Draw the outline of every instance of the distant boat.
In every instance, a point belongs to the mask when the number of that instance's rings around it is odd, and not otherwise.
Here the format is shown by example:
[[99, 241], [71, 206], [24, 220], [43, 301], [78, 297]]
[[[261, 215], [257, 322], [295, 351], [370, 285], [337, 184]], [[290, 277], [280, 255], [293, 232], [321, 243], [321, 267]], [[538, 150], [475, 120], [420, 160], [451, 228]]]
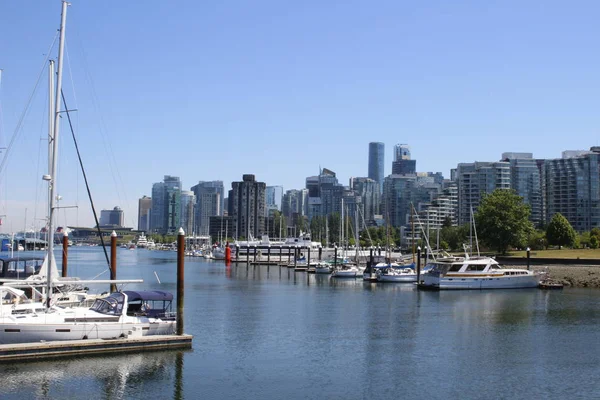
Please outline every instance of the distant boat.
[[144, 233], [141, 233], [137, 241], [136, 246], [139, 248], [144, 248], [148, 247], [148, 241]]

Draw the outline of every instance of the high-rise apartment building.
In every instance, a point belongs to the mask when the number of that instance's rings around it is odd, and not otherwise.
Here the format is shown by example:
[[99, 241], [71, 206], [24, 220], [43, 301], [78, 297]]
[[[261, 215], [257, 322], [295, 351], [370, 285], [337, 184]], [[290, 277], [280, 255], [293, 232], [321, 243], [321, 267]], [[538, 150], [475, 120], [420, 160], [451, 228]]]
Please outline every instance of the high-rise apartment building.
[[263, 182], [257, 182], [254, 175], [250, 174], [244, 174], [241, 182], [232, 182], [232, 188], [229, 192], [229, 216], [233, 217], [234, 225], [233, 229], [235, 233], [235, 238], [248, 238], [251, 236], [257, 238], [261, 237], [264, 232], [265, 218], [265, 200], [266, 184]]
[[149, 231], [150, 225], [150, 219], [151, 213], [152, 201], [151, 197], [144, 196], [138, 200], [138, 230], [144, 232]]
[[476, 162], [474, 163], [460, 163], [457, 167], [458, 203], [458, 212], [457, 217], [459, 225], [470, 223], [471, 219], [471, 211], [475, 213], [480, 203], [483, 193], [491, 193], [497, 189], [511, 189], [511, 176], [510, 163], [506, 162]]
[[384, 172], [384, 163], [385, 147], [384, 143], [378, 142], [370, 142], [369, 145], [368, 172], [368, 177], [379, 183], [380, 194], [383, 190]]
[[380, 212], [379, 208], [381, 199], [377, 182], [369, 178], [363, 177], [358, 177], [354, 178], [350, 178], [350, 188], [354, 190], [357, 195], [361, 197], [362, 210], [361, 211], [362, 215], [361, 220], [364, 218], [366, 225], [373, 226], [375, 225], [375, 215], [378, 215]]
[[282, 213], [288, 221], [292, 221], [294, 219], [294, 215], [303, 216], [308, 216], [308, 193], [309, 193], [308, 189], [300, 189], [302, 190], [290, 189], [292, 190], [287, 190], [283, 196], [282, 207]]
[[579, 232], [588, 231], [595, 227], [600, 227], [600, 146], [590, 148], [590, 152], [582, 151], [573, 151], [563, 152], [563, 158], [544, 160], [544, 173], [546, 197], [546, 222], [549, 222], [555, 213], [560, 213], [565, 216], [574, 229]]
[[223, 215], [224, 197], [224, 187], [222, 181], [201, 181], [190, 189], [193, 191], [196, 197], [195, 218], [195, 232], [202, 235], [208, 235], [210, 231], [210, 217]]
[[506, 152], [502, 154], [502, 161], [506, 161], [510, 164], [511, 178], [511, 187], [518, 195], [522, 197], [524, 202], [530, 206], [530, 219], [535, 226], [539, 226], [543, 223], [542, 191], [540, 170], [532, 153], [526, 153]]

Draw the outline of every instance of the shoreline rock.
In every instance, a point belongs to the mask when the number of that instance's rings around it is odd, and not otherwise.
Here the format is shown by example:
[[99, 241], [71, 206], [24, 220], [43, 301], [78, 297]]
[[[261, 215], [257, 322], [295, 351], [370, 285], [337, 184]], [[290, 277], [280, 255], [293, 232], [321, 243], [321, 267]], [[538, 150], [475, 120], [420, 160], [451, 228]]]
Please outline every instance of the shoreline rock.
[[[547, 281], [552, 282], [561, 283], [566, 286], [584, 288], [600, 288], [600, 266], [578, 265], [552, 265], [542, 266], [536, 265], [531, 267], [532, 271], [543, 272], [547, 272]], [[526, 265], [521, 265], [520, 268], [526, 268]]]

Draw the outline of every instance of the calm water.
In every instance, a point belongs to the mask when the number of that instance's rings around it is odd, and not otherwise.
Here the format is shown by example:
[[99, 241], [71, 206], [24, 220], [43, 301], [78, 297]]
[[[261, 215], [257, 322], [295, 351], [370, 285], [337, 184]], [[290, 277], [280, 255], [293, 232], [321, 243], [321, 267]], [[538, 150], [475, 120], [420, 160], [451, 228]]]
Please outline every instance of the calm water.
[[[226, 266], [221, 262], [207, 262], [202, 259], [186, 258], [185, 332], [194, 335], [193, 350], [185, 352], [174, 351], [46, 362], [0, 365], [0, 398], [5, 399], [122, 399], [197, 399], [265, 399], [492, 398], [600, 398], [600, 353], [600, 291], [579, 289], [559, 291], [524, 290], [469, 292], [420, 292], [410, 285], [365, 283], [361, 280], [337, 280], [276, 267]], [[119, 249], [119, 278], [144, 278], [145, 284], [128, 286], [176, 291], [176, 252]], [[69, 272], [75, 276], [108, 278], [101, 250], [97, 248], [71, 248]], [[162, 283], [157, 282], [155, 271]]]

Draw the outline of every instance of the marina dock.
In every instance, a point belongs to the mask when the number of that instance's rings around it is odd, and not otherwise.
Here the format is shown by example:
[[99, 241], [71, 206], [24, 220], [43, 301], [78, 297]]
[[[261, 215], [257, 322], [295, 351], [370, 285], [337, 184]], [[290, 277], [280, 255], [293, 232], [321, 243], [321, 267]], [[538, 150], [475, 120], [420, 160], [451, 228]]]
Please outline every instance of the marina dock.
[[95, 355], [103, 354], [148, 351], [150, 350], [191, 349], [193, 335], [154, 335], [131, 338], [121, 338], [109, 340], [98, 339], [27, 343], [0, 345], [0, 364], [16, 360], [23, 361], [38, 360], [51, 358]]

